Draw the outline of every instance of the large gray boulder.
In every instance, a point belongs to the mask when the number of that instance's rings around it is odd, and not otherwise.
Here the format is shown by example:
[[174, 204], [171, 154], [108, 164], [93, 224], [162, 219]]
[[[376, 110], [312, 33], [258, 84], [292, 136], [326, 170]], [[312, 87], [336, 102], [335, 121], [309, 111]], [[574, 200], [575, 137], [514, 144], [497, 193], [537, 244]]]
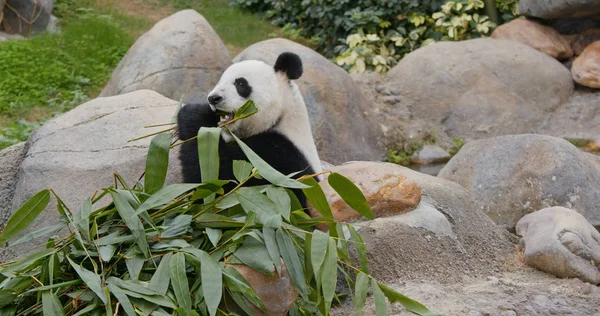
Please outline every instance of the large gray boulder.
[[25, 156], [26, 150], [25, 142], [11, 146], [1, 151], [0, 152], [0, 227], [4, 227], [11, 213], [11, 202], [13, 198], [18, 177], [18, 171], [21, 163]]
[[116, 95], [142, 89], [149, 89], [175, 100], [182, 100], [187, 103], [202, 101], [218, 81], [222, 73], [232, 62], [225, 46], [206, 19], [194, 10], [182, 10], [160, 21], [150, 30], [140, 37], [130, 49], [113, 72], [109, 82], [100, 95], [102, 97]]
[[439, 177], [459, 184], [471, 192], [481, 209], [497, 224], [510, 229], [514, 228], [518, 220], [527, 214], [550, 206], [563, 206], [580, 212], [592, 225], [600, 226], [600, 166], [596, 156], [583, 152], [564, 139], [534, 134], [504, 136], [469, 142], [459, 151], [439, 173]]
[[514, 257], [513, 245], [504, 230], [498, 227], [484, 214], [479, 210], [469, 192], [457, 184], [431, 176], [419, 173], [395, 164], [376, 162], [351, 162], [332, 168], [333, 171], [352, 179], [356, 174], [369, 173], [403, 177], [417, 184], [421, 192], [420, 202], [415, 209], [398, 215], [378, 218], [372, 221], [359, 222], [355, 224], [367, 247], [370, 274], [383, 281], [408, 280], [427, 280], [445, 283], [458, 281], [472, 277], [489, 275], [495, 271], [499, 271], [506, 261]]
[[390, 92], [399, 91], [398, 102], [391, 102], [379, 105], [384, 116], [400, 117], [401, 121], [407, 121], [411, 124], [422, 122], [421, 126], [436, 126], [444, 133], [451, 137], [462, 137], [468, 139], [476, 139], [502, 135], [529, 132], [542, 121], [546, 114], [566, 102], [573, 89], [573, 82], [569, 71], [559, 62], [547, 55], [519, 42], [489, 39], [475, 39], [461, 42], [439, 42], [419, 49], [405, 56], [400, 63], [391, 70], [385, 79], [384, 88], [389, 88]]
[[383, 160], [385, 153], [382, 132], [374, 116], [369, 115], [370, 109], [361, 107], [363, 98], [360, 91], [351, 78], [344, 70], [309, 48], [285, 39], [271, 39], [250, 46], [234, 58], [234, 62], [252, 59], [261, 60], [272, 66], [281, 52], [292, 51], [301, 57], [304, 68], [304, 74], [297, 82], [306, 103], [311, 123], [312, 130], [320, 157], [325, 160], [335, 164], [353, 160]]
[[[29, 139], [27, 153], [20, 167], [18, 180], [13, 199], [13, 211], [42, 189], [53, 189], [56, 193], [73, 212], [77, 211], [83, 202], [97, 190], [114, 185], [114, 173], [118, 172], [123, 178], [132, 183], [139, 179], [145, 168], [147, 151], [151, 138], [128, 143], [131, 139], [158, 131], [165, 127], [144, 128], [144, 126], [170, 122], [178, 109], [178, 102], [164, 97], [155, 92], [147, 90], [141, 90], [122, 95], [92, 100], [46, 123], [33, 133]], [[43, 227], [53, 225], [59, 221], [55, 202], [51, 201], [50, 205], [32, 224], [27, 231], [33, 231]], [[171, 154], [167, 182], [172, 183], [181, 182], [180, 169], [177, 158], [178, 151], [174, 150]], [[5, 254], [0, 257], [0, 262], [6, 260]], [[30, 245], [24, 245], [21, 249], [30, 249]], [[13, 250], [17, 253], [22, 253], [19, 249]]]
[[0, 0], [0, 10], [4, 9], [0, 14], [1, 29], [10, 34], [19, 34], [25, 36], [34, 33], [44, 31], [50, 22], [54, 0]]
[[521, 0], [519, 3], [519, 12], [524, 15], [546, 19], [555, 19], [577, 17], [591, 16], [600, 14], [600, 2], [596, 0], [571, 0], [567, 1], [561, 0]]
[[557, 276], [569, 278], [576, 277], [584, 281], [594, 284], [600, 284], [600, 269], [598, 265], [600, 261], [600, 233], [580, 214], [572, 210], [561, 207], [551, 207], [534, 212], [521, 218], [516, 227], [516, 233], [522, 237], [520, 244], [524, 252], [524, 257], [527, 264]]

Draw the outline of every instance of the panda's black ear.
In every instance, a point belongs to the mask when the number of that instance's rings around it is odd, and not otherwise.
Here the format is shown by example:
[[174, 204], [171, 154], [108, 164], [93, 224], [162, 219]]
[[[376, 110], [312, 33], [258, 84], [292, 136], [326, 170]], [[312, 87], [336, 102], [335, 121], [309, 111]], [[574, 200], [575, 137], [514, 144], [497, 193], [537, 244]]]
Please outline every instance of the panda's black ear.
[[275, 64], [274, 68], [275, 72], [280, 72], [285, 73], [289, 80], [294, 80], [300, 78], [303, 72], [303, 68], [301, 59], [298, 55], [290, 52], [285, 52], [280, 54]]

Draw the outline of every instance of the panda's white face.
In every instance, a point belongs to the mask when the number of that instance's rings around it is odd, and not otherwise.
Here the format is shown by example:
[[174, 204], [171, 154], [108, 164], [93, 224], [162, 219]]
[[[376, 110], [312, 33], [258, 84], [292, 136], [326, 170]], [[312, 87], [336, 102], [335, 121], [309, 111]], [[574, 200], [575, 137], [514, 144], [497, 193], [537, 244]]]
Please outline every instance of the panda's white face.
[[[233, 64], [224, 73], [218, 83], [208, 96], [208, 102], [213, 110], [231, 113], [235, 112], [249, 99], [253, 100], [259, 112], [251, 117], [233, 123], [228, 126], [231, 131], [239, 137], [245, 137], [258, 134], [271, 128], [276, 124], [282, 113], [284, 103], [282, 99], [287, 90], [293, 91], [284, 74], [275, 72], [274, 68], [261, 61], [249, 60]], [[224, 120], [231, 119], [231, 114], [229, 118], [223, 117]]]

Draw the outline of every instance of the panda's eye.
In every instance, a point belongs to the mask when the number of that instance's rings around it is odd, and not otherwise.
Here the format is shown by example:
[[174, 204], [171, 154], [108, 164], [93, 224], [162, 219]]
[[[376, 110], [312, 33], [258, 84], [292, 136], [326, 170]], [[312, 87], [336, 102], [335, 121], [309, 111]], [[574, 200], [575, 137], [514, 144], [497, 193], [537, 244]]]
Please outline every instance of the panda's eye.
[[248, 82], [245, 78], [241, 77], [236, 79], [235, 78], [234, 85], [239, 95], [244, 98], [248, 98], [252, 92], [252, 89]]

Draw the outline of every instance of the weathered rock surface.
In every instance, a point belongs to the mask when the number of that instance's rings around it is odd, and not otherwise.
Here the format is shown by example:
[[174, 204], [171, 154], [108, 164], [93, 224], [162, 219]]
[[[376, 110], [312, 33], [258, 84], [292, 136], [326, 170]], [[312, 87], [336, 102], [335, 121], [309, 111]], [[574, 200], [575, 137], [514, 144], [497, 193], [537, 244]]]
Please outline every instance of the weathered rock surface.
[[127, 53], [114, 71], [109, 82], [102, 92], [101, 97], [116, 95], [142, 89], [148, 89], [153, 90], [169, 98], [187, 103], [202, 101], [218, 81], [222, 73], [231, 63], [230, 57], [226, 48], [218, 36], [203, 16], [193, 10], [182, 10], [160, 21], [150, 30], [140, 37]]
[[10, 34], [3, 32], [0, 31], [0, 41], [3, 41], [17, 39], [23, 39], [25, 38], [21, 35], [17, 34]]
[[519, 3], [519, 10], [520, 14], [546, 19], [554, 19], [576, 17], [592, 16], [600, 13], [600, 3], [596, 0], [573, 0], [567, 1], [545, 0], [521, 0]]
[[461, 280], [465, 277], [483, 275], [499, 269], [509, 260], [514, 257], [513, 245], [509, 241], [505, 231], [496, 226], [487, 216], [478, 210], [471, 196], [465, 189], [454, 183], [416, 172], [394, 164], [371, 162], [351, 162], [337, 167], [333, 171], [349, 176], [353, 170], [375, 170], [382, 174], [404, 175], [409, 181], [414, 181], [420, 189], [422, 196], [421, 201], [415, 210], [402, 214], [389, 217], [378, 218], [372, 221], [358, 222], [355, 226], [365, 241], [369, 263], [369, 273], [384, 281], [403, 280], [434, 280], [446, 283]]
[[[442, 315], [497, 316], [517, 315], [536, 316], [559, 315], [598, 315], [598, 306], [600, 306], [600, 288], [589, 283], [585, 283], [577, 279], [559, 279], [546, 273], [527, 267], [522, 267], [520, 263], [515, 263], [514, 267], [507, 267], [507, 272], [495, 273], [486, 279], [481, 278], [471, 279], [459, 283], [443, 284], [433, 281], [414, 281], [399, 280], [391, 284], [392, 288], [426, 305], [432, 312]], [[340, 316], [348, 316], [355, 315], [352, 300], [348, 299], [341, 308], [334, 309], [331, 315]], [[400, 305], [396, 303], [388, 306], [389, 315], [398, 316], [414, 316]], [[363, 315], [376, 315], [373, 297], [369, 295]]]
[[419, 164], [424, 165], [441, 163], [446, 162], [451, 158], [450, 154], [446, 151], [438, 146], [434, 145], [426, 145], [411, 157], [411, 162], [415, 164]]
[[3, 12], [3, 18], [0, 16], [1, 25], [3, 30], [7, 33], [14, 34], [19, 34], [24, 36], [45, 30], [50, 20], [51, 14], [53, 7], [53, 0], [0, 0], [0, 10], [2, 7], [2, 2], [5, 2]]
[[516, 19], [508, 23], [501, 25], [495, 29], [491, 36], [493, 39], [501, 39], [517, 41], [532, 47], [553, 57], [559, 59], [568, 59], [574, 55], [569, 42], [553, 28], [525, 19]]
[[551, 207], [534, 212], [525, 216], [517, 223], [516, 230], [517, 234], [522, 236], [521, 243], [526, 263], [531, 266], [560, 277], [570, 278], [574, 277], [593, 284], [600, 284], [600, 234], [582, 215], [572, 210], [561, 207]]
[[594, 42], [600, 41], [600, 29], [589, 29], [581, 33], [570, 36], [570, 41], [572, 49], [575, 55], [578, 56], [582, 54], [585, 48], [586, 48]]
[[[573, 82], [569, 71], [555, 59], [528, 46], [514, 41], [487, 39], [477, 39], [459, 42], [440, 42], [419, 49], [409, 54], [389, 72], [385, 82], [388, 87], [396, 87], [400, 89], [401, 104], [407, 111], [413, 122], [424, 122], [421, 126], [433, 125], [452, 138], [458, 136], [468, 139], [485, 138], [500, 135], [531, 132], [532, 128], [541, 122], [546, 114], [566, 102], [573, 89]], [[397, 105], [382, 109], [385, 115], [396, 116]]]
[[[155, 124], [168, 123], [177, 112], [178, 102], [164, 97], [153, 91], [142, 90], [118, 96], [92, 100], [46, 123], [33, 133], [29, 139], [27, 153], [20, 167], [18, 180], [13, 199], [13, 211], [25, 202], [36, 193], [44, 189], [52, 188], [72, 211], [77, 211], [83, 201], [91, 196], [97, 189], [110, 186], [114, 183], [114, 173], [118, 172], [123, 178], [131, 182], [137, 180], [143, 173], [145, 167], [147, 150], [151, 137], [130, 143], [128, 140], [164, 129], [163, 127], [145, 129], [144, 126]], [[33, 222], [27, 231], [33, 231], [45, 226], [56, 224], [59, 220], [54, 201], [51, 201], [49, 207]], [[174, 150], [171, 154], [167, 183], [182, 182], [177, 157], [178, 151]], [[0, 255], [0, 262], [6, 260], [6, 255]], [[22, 249], [30, 249], [27, 244]]]
[[[330, 167], [351, 181], [361, 190], [372, 210], [375, 218], [391, 216], [408, 212], [416, 208], [419, 204], [421, 200], [421, 191], [415, 182], [409, 179], [400, 172], [391, 173], [389, 168], [375, 168], [369, 164], [358, 165], [356, 164], [348, 164], [337, 167]], [[329, 184], [327, 180], [323, 179], [320, 183], [332, 211], [334, 217], [337, 221], [346, 222], [362, 218], [362, 216], [351, 208], [336, 192]], [[311, 207], [308, 213], [313, 217], [320, 217], [319, 213]]]
[[362, 96], [360, 90], [345, 71], [316, 52], [304, 46], [285, 39], [271, 39], [250, 46], [234, 58], [234, 62], [251, 59], [261, 60], [273, 66], [280, 53], [287, 51], [292, 51], [301, 57], [304, 68], [304, 74], [297, 82], [306, 103], [316, 144], [321, 158], [332, 163], [337, 164], [351, 160], [383, 160], [385, 153], [381, 130], [374, 116], [369, 116], [367, 110], [362, 107]]
[[266, 275], [259, 271], [245, 265], [231, 264], [248, 282], [263, 302], [267, 311], [266, 313], [255, 307], [250, 304], [247, 304], [257, 316], [285, 316], [292, 306], [298, 296], [298, 292], [285, 265], [281, 264], [282, 270], [281, 277], [276, 274], [270, 276]]
[[534, 134], [504, 136], [469, 142], [457, 153], [439, 173], [439, 177], [459, 184], [470, 191], [480, 208], [497, 224], [510, 229], [515, 227], [517, 221], [527, 214], [540, 209], [553, 206], [563, 206], [576, 210], [594, 225], [600, 225], [600, 165], [594, 155], [583, 152], [564, 139]]
[[580, 56], [574, 60], [571, 70], [573, 78], [576, 82], [582, 85], [593, 88], [600, 88], [600, 41], [596, 41], [584, 49]]
[[25, 156], [26, 150], [25, 143], [19, 143], [0, 151], [0, 227], [4, 227], [11, 213], [11, 202], [13, 198], [14, 192], [18, 177], [18, 171], [21, 163]]

